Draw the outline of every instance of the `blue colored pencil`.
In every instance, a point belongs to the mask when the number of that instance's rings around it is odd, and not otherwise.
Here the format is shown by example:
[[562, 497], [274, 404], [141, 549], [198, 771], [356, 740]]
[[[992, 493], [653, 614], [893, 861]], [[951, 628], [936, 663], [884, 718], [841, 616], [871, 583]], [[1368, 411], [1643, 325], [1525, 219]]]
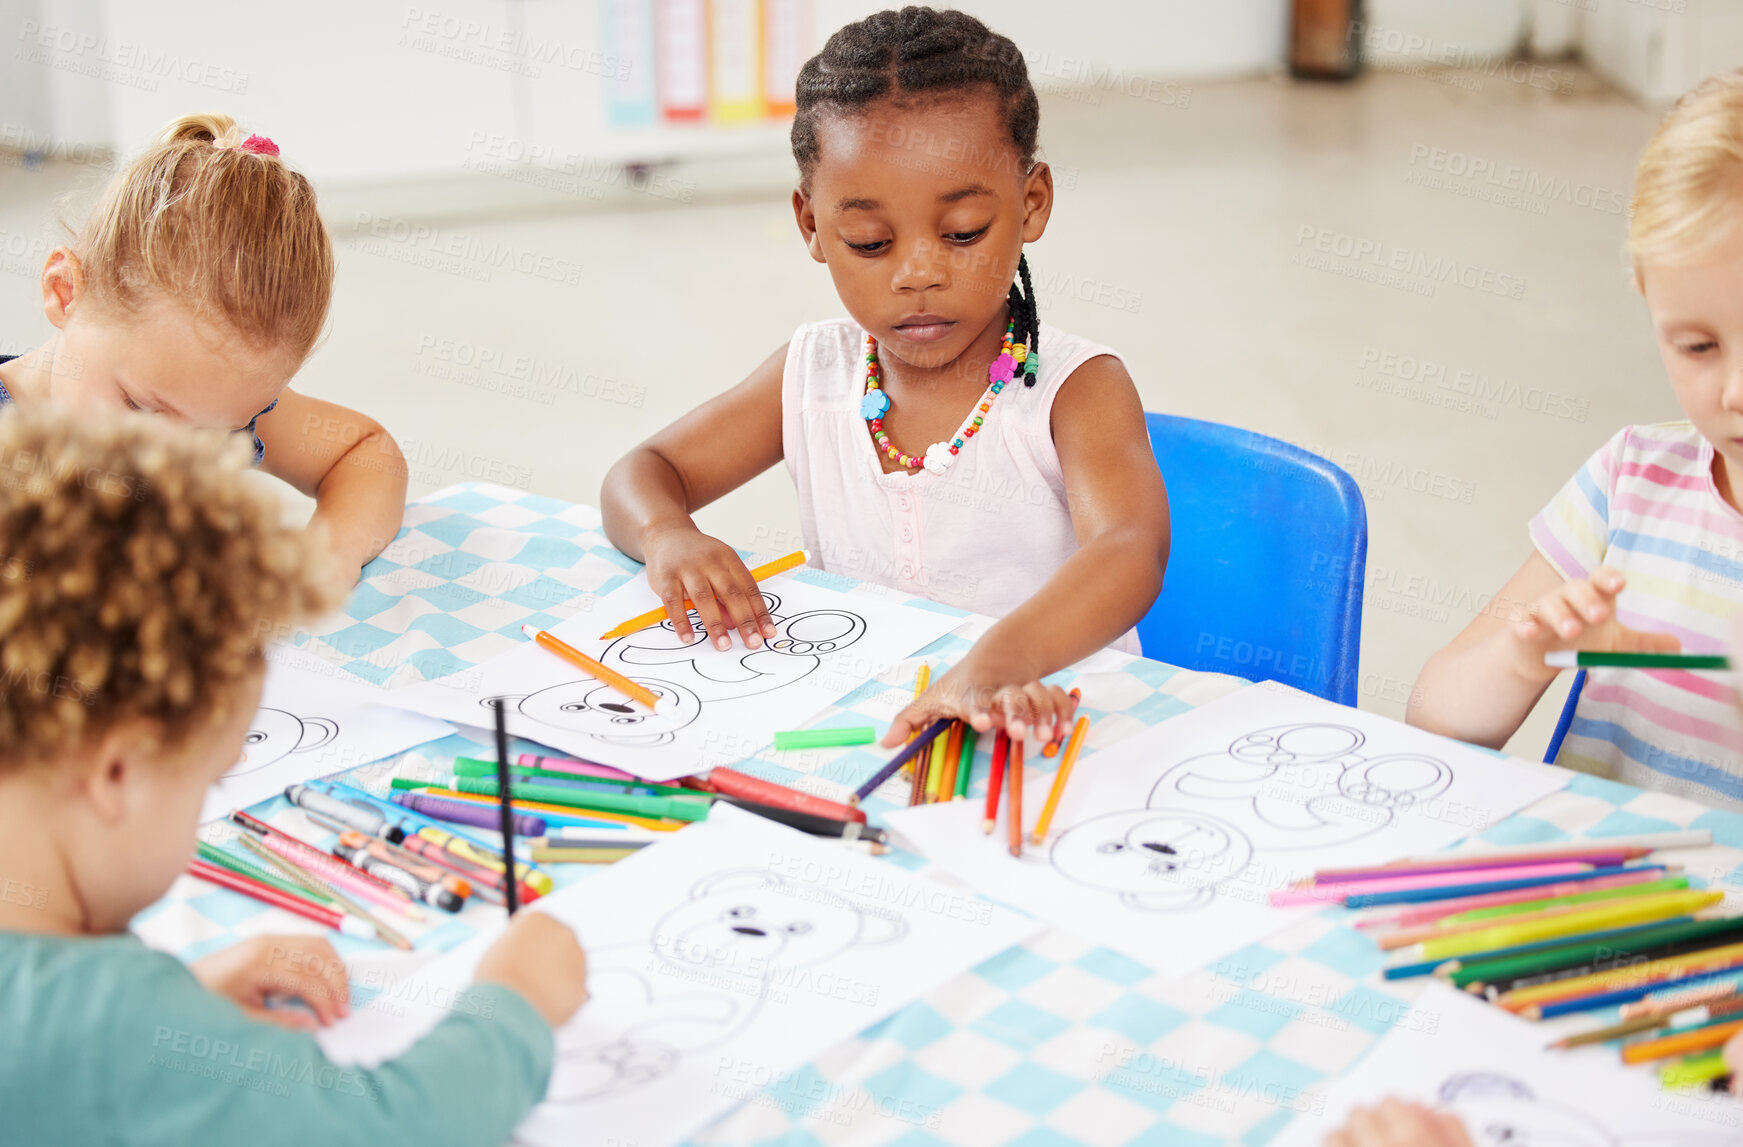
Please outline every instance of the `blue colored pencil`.
[[1662, 981], [1525, 1008], [1519, 1013], [1527, 1019], [1546, 1019], [1633, 1002], [1649, 995], [1736, 977], [1741, 973], [1736, 967], [1694, 974], [1677, 980]]
[[1621, 874], [1665, 869], [1663, 864], [1640, 866], [1616, 866], [1597, 868], [1581, 873], [1534, 877], [1417, 889], [1350, 895], [1343, 903], [1350, 909], [1409, 903], [1419, 903], [1575, 881], [1582, 881]]

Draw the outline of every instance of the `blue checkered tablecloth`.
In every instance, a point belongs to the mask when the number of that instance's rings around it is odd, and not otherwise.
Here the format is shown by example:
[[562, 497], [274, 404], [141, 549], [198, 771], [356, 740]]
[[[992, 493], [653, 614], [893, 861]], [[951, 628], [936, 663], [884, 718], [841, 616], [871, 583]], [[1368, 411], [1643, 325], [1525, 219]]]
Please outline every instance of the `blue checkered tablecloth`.
[[[1380, 981], [1381, 953], [1331, 908], [1185, 978], [1162, 978], [1125, 956], [1053, 928], [945, 985], [797, 1071], [770, 1075], [737, 1067], [720, 1081], [739, 1106], [695, 1137], [696, 1143], [1045, 1145], [1262, 1144], [1395, 1024], [1423, 1021], [1411, 1008], [1416, 984]], [[306, 648], [369, 681], [392, 687], [463, 671], [522, 642], [522, 624], [551, 625], [630, 578], [640, 567], [609, 546], [594, 509], [487, 484], [465, 484], [411, 502], [398, 538], [368, 569], [343, 614], [306, 636]], [[1690, 874], [1728, 888], [1743, 872], [1743, 818], [1668, 796], [1578, 775], [1567, 789], [1486, 830], [1483, 840], [1500, 844], [1700, 827], [1714, 830], [1715, 845], [1687, 855]], [[1096, 748], [1242, 687], [1244, 683], [1105, 652], [1060, 678], [1083, 686]], [[311, 924], [186, 877], [132, 925], [152, 945], [190, 959], [263, 931], [310, 931]], [[744, 769], [839, 800], [883, 760], [874, 750], [854, 748], [751, 756]], [[327, 933], [356, 968], [406, 969], [498, 922], [501, 913], [479, 903], [423, 932], [413, 958]], [[856, 689], [814, 718], [813, 723], [886, 723], [907, 698], [918, 656], [896, 673]], [[356, 781], [380, 791], [392, 775], [434, 775], [456, 755], [479, 755], [485, 734], [464, 731], [400, 757], [352, 771]], [[956, 659], [985, 622], [966, 618], [965, 625], [920, 654], [934, 663]], [[307, 834], [309, 823], [278, 797], [255, 812]], [[887, 598], [892, 592], [803, 570], [800, 576]], [[918, 857], [897, 851], [888, 860], [949, 882]], [[587, 878], [586, 866], [556, 866], [559, 883]], [[359, 975], [355, 1001], [368, 1007], [371, 977]], [[875, 797], [866, 804], [874, 822], [889, 804]]]

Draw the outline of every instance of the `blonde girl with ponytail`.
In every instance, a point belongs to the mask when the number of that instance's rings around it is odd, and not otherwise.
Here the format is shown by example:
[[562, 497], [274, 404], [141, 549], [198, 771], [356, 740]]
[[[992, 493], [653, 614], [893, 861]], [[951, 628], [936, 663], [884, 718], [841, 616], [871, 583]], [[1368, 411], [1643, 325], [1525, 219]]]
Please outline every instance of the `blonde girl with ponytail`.
[[76, 409], [115, 408], [159, 414], [190, 425], [249, 434], [257, 465], [318, 502], [311, 525], [322, 532], [346, 587], [399, 528], [407, 482], [403, 456], [381, 424], [350, 409], [298, 393], [288, 386], [322, 332], [332, 295], [334, 264], [331, 242], [308, 180], [285, 164], [272, 140], [244, 134], [228, 115], [186, 115], [166, 126], [151, 145], [114, 177], [72, 241], [50, 252], [40, 278], [43, 310], [55, 334], [33, 352], [0, 361], [0, 407], [51, 402]]

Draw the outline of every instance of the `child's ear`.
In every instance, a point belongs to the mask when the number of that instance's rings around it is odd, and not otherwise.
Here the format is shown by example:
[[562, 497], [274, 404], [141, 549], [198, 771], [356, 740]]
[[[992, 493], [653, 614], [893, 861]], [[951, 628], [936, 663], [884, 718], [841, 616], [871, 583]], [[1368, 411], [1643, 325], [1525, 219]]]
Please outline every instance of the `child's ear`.
[[82, 265], [76, 254], [69, 248], [62, 246], [51, 251], [45, 263], [41, 278], [44, 312], [50, 323], [58, 330], [64, 326], [76, 301], [84, 290], [85, 280]]
[[85, 771], [77, 782], [78, 788], [101, 823], [115, 826], [122, 820], [129, 804], [130, 789], [136, 784], [141, 766], [139, 747], [144, 741], [135, 727], [116, 727], [100, 739]]
[[809, 194], [803, 188], [794, 190], [792, 200], [796, 222], [802, 237], [811, 256], [816, 262], [826, 263], [818, 235], [815, 214]]
[[1054, 200], [1054, 186], [1049, 164], [1037, 161], [1026, 177], [1024, 191], [1024, 215], [1022, 227], [1022, 238], [1025, 243], [1033, 243], [1042, 237], [1049, 219]]

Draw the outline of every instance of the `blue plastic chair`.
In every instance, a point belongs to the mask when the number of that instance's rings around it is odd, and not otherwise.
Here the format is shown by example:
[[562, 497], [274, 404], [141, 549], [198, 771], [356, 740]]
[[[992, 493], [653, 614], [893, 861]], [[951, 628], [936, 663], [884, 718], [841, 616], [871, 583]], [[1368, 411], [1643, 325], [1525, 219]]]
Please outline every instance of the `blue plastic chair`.
[[1587, 678], [1587, 671], [1581, 668], [1576, 675], [1553, 733], [1544, 759], [1545, 763], [1554, 763], [1564, 740], [1568, 732]]
[[1355, 705], [1367, 539], [1365, 503], [1351, 476], [1320, 456], [1257, 432], [1205, 421], [1152, 413], [1146, 415], [1152, 447], [1168, 488], [1173, 537], [1163, 590], [1138, 627], [1144, 656], [1190, 669], [1228, 673], [1254, 680], [1275, 680], [1345, 705]]

